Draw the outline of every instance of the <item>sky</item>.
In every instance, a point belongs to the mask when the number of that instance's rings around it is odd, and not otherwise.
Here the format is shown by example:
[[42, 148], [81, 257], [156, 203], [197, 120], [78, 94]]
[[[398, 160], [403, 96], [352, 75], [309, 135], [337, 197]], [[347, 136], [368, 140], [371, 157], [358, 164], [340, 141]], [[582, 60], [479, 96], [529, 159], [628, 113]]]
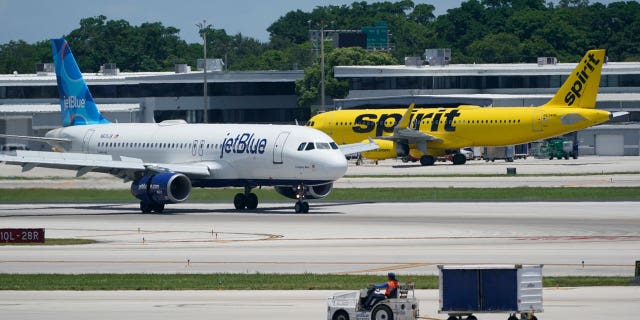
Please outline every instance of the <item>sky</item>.
[[[0, 44], [21, 40], [32, 43], [62, 36], [79, 27], [80, 20], [84, 18], [104, 15], [110, 20], [123, 19], [136, 26], [146, 22], [160, 22], [165, 26], [171, 26], [180, 29], [180, 37], [190, 43], [201, 41], [195, 24], [204, 20], [217, 29], [225, 29], [227, 34], [234, 35], [238, 33], [266, 43], [269, 39], [267, 28], [280, 17], [291, 11], [299, 9], [305, 12], [311, 12], [316, 6], [337, 5], [349, 5], [357, 0], [235, 0], [231, 1], [209, 0], [61, 0], [57, 1], [43, 0], [0, 0]], [[458, 7], [463, 0], [413, 0], [414, 4], [427, 3], [435, 6], [435, 16], [445, 14], [448, 9]], [[599, 0], [598, 2], [609, 3], [614, 0]], [[376, 1], [366, 1], [371, 3]]]

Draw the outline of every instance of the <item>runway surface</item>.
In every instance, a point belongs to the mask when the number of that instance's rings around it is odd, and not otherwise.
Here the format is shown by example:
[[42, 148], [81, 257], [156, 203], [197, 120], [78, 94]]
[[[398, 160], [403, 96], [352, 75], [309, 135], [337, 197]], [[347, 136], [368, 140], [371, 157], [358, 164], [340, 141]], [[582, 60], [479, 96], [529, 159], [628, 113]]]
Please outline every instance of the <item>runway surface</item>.
[[385, 273], [390, 270], [406, 274], [436, 274], [438, 264], [477, 264], [481, 263], [528, 264], [544, 264], [544, 275], [633, 275], [635, 262], [640, 256], [640, 202], [450, 202], [446, 203], [414, 202], [315, 202], [309, 214], [293, 214], [290, 203], [264, 203], [259, 210], [239, 212], [232, 209], [230, 203], [187, 203], [168, 206], [166, 214], [139, 214], [137, 204], [0, 204], [0, 227], [41, 227], [46, 229], [46, 236], [54, 238], [85, 238], [98, 240], [96, 244], [76, 246], [20, 246], [0, 247], [2, 272], [21, 273], [217, 273], [221, 272], [334, 273]]
[[[442, 188], [457, 187], [480, 188], [513, 187], [527, 186], [534, 187], [640, 187], [640, 157], [635, 156], [623, 157], [606, 157], [590, 156], [577, 159], [561, 160], [536, 159], [530, 158], [509, 163], [504, 161], [488, 162], [478, 160], [470, 161], [464, 165], [452, 165], [448, 163], [438, 163], [434, 166], [426, 167], [413, 163], [404, 163], [398, 160], [390, 160], [380, 161], [377, 165], [369, 161], [357, 166], [354, 161], [350, 161], [346, 176], [333, 183], [336, 188], [406, 187], [415, 188]], [[3, 188], [54, 188], [58, 189], [79, 188], [106, 189], [130, 189], [130, 184], [107, 174], [91, 173], [76, 179], [74, 171], [38, 168], [22, 173], [20, 167], [0, 164], [0, 183]], [[516, 170], [516, 175], [507, 175], [507, 167]]]

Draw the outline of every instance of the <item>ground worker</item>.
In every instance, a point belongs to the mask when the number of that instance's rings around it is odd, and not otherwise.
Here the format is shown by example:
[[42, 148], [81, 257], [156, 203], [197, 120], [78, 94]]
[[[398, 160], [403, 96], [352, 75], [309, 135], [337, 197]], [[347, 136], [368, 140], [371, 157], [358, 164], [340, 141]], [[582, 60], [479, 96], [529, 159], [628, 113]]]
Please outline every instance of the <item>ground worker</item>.
[[[386, 299], [393, 298], [397, 298], [398, 290], [398, 282], [395, 273], [389, 271], [388, 276], [388, 281], [385, 283], [377, 284], [373, 284], [369, 290], [367, 298], [365, 304], [365, 309], [370, 309], [379, 301]], [[385, 293], [375, 293], [375, 289], [382, 289], [386, 287]]]

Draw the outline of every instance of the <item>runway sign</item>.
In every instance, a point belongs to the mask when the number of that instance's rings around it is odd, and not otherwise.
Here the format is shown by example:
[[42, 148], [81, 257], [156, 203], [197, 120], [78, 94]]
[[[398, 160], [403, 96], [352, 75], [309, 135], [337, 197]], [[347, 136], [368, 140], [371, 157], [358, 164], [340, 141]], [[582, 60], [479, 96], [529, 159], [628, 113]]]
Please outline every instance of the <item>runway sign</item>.
[[15, 229], [4, 228], [0, 230], [0, 242], [9, 243], [34, 243], [32, 242], [40, 243], [44, 243], [45, 237], [45, 233], [44, 228], [30, 229], [23, 229], [25, 228]]

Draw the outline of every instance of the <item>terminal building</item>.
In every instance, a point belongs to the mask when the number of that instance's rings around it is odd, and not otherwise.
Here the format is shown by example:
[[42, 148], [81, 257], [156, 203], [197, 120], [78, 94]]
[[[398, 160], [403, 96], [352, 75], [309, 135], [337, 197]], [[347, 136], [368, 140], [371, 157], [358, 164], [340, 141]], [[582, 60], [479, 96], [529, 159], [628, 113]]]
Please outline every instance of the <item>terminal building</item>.
[[[471, 104], [489, 107], [512, 106], [533, 106], [545, 103], [573, 70], [575, 63], [503, 64], [453, 64], [438, 66], [409, 63], [396, 66], [337, 66], [334, 71], [336, 78], [349, 81], [349, 93], [346, 98], [333, 100], [332, 108], [375, 108], [406, 107], [411, 103], [424, 107], [453, 107], [463, 104]], [[101, 111], [112, 122], [157, 122], [168, 119], [184, 119], [189, 122], [200, 122], [204, 121], [203, 73], [176, 68], [176, 72], [148, 73], [133, 73], [105, 72], [83, 75]], [[207, 111], [209, 122], [216, 123], [242, 122], [247, 123], [302, 123], [310, 117], [310, 109], [298, 107], [294, 81], [304, 78], [303, 70], [287, 71], [215, 71], [206, 73], [209, 91]], [[598, 109], [630, 112], [618, 123], [595, 127], [578, 133], [580, 154], [640, 155], [640, 62], [609, 62], [604, 64], [597, 104]], [[55, 76], [52, 71], [26, 75], [18, 74], [0, 75], [0, 133], [20, 135], [43, 135], [47, 131], [61, 125]], [[37, 150], [48, 146], [33, 142], [30, 147]], [[0, 140], [0, 144], [16, 141]]]

